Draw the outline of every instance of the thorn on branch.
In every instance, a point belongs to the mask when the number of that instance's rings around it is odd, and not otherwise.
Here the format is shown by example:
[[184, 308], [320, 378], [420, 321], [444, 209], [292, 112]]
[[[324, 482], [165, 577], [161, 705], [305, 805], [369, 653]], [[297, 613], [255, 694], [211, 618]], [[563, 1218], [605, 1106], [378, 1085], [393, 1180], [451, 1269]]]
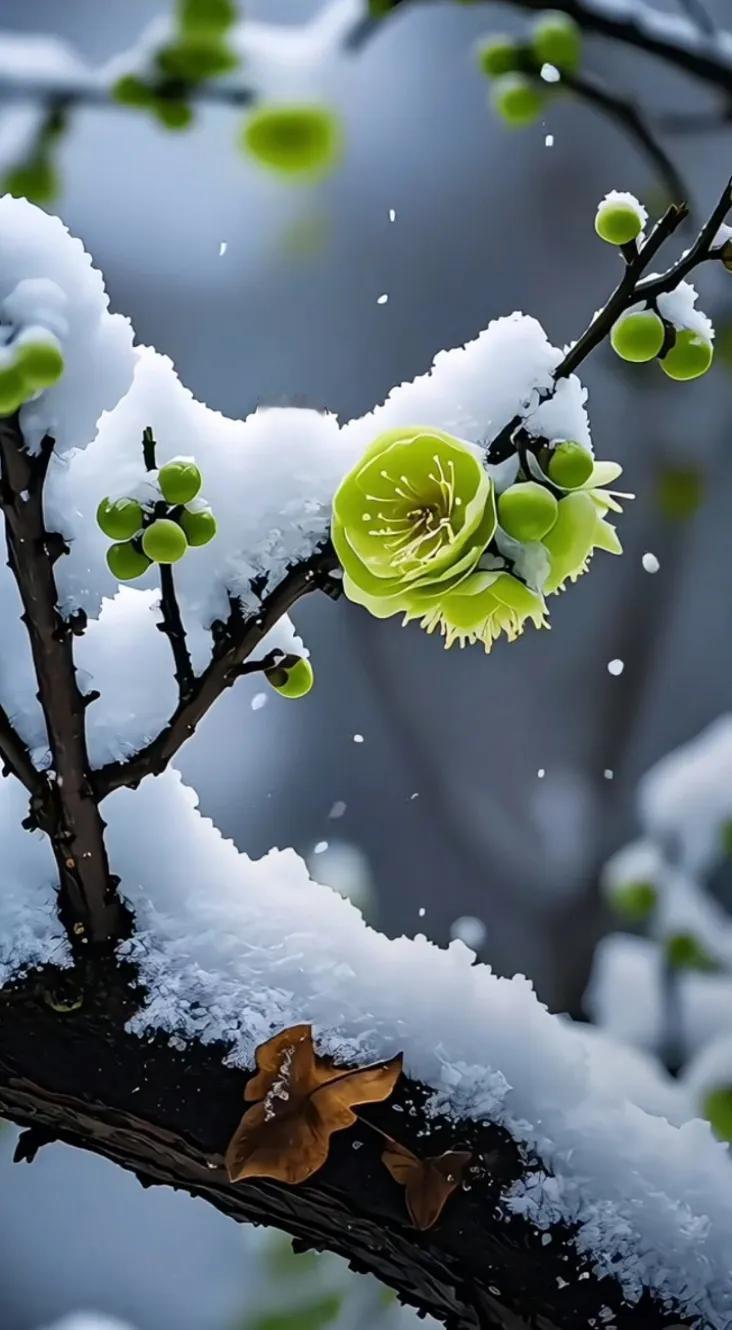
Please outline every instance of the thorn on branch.
[[31, 1126], [22, 1131], [17, 1141], [13, 1156], [13, 1163], [33, 1163], [39, 1150], [44, 1146], [55, 1142], [58, 1138], [51, 1132], [36, 1126]]

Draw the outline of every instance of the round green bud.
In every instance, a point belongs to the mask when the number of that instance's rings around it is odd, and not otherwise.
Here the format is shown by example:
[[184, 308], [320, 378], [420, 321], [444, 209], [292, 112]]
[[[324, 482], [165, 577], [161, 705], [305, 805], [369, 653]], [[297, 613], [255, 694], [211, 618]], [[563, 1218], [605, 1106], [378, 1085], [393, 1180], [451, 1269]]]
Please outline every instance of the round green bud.
[[180, 524], [184, 531], [190, 546], [199, 547], [207, 544], [213, 539], [217, 531], [217, 522], [211, 510], [203, 510], [199, 512], [184, 510], [180, 517]]
[[189, 127], [193, 119], [193, 112], [190, 106], [182, 100], [163, 97], [155, 97], [152, 109], [157, 119], [167, 128], [171, 130], [183, 130]]
[[520, 69], [522, 60], [522, 51], [510, 37], [494, 35], [481, 40], [476, 47], [476, 52], [479, 68], [488, 78], [495, 78]]
[[299, 658], [294, 665], [286, 669], [278, 667], [266, 672], [266, 677], [271, 686], [283, 697], [291, 699], [298, 699], [310, 692], [314, 682], [314, 672], [309, 660], [305, 658]]
[[237, 67], [238, 61], [236, 54], [232, 51], [219, 38], [198, 35], [188, 37], [159, 51], [157, 57], [157, 64], [160, 70], [167, 78], [186, 83], [194, 83], [221, 75]]
[[223, 32], [236, 21], [237, 11], [235, 0], [178, 0], [178, 17], [181, 28], [186, 31], [205, 32], [216, 34]]
[[25, 401], [27, 396], [27, 389], [24, 381], [17, 367], [13, 365], [0, 370], [0, 417], [13, 415]]
[[504, 75], [495, 81], [492, 94], [492, 101], [494, 108], [508, 126], [519, 128], [526, 127], [534, 123], [540, 116], [544, 105], [544, 99], [540, 88], [535, 80], [522, 74], [515, 73]]
[[706, 373], [711, 366], [714, 354], [713, 344], [708, 338], [690, 330], [684, 329], [677, 332], [675, 343], [659, 362], [661, 367], [668, 377], [677, 381], [687, 381], [692, 380]]
[[48, 204], [54, 201], [59, 191], [59, 182], [58, 175], [51, 162], [45, 159], [38, 159], [24, 166], [17, 167], [8, 172], [3, 182], [3, 190], [15, 197], [25, 197], [28, 201], [38, 204]]
[[58, 345], [51, 341], [24, 342], [18, 349], [16, 365], [27, 387], [36, 392], [50, 387], [60, 379], [64, 370], [64, 357]]
[[520, 541], [537, 541], [542, 539], [555, 524], [558, 513], [558, 503], [553, 494], [543, 486], [533, 481], [516, 483], [507, 489], [499, 496], [497, 508], [499, 524], [509, 536]]
[[637, 208], [626, 202], [606, 199], [602, 201], [597, 210], [595, 221], [595, 231], [600, 238], [607, 243], [618, 246], [627, 244], [638, 238], [643, 229], [643, 220]]
[[124, 498], [115, 501], [105, 498], [99, 504], [96, 516], [98, 524], [104, 534], [116, 541], [127, 541], [139, 532], [143, 524], [143, 511], [140, 504], [136, 499]]
[[245, 124], [242, 139], [242, 147], [264, 166], [275, 172], [292, 176], [311, 177], [324, 174], [336, 163], [342, 148], [342, 133], [339, 121], [328, 106], [310, 105], [262, 105], [249, 116]]
[[144, 530], [142, 538], [142, 547], [144, 552], [151, 561], [163, 564], [172, 564], [181, 559], [188, 549], [188, 542], [185, 534], [178, 522], [165, 518], [157, 518]]
[[555, 446], [548, 462], [547, 473], [550, 479], [561, 488], [576, 488], [582, 486], [591, 476], [594, 464], [590, 451], [576, 441], [566, 440]]
[[677, 932], [666, 937], [664, 946], [667, 963], [673, 969], [681, 970], [688, 969], [706, 971], [717, 969], [715, 962], [701, 942], [690, 932]]
[[721, 1140], [732, 1142], [732, 1085], [721, 1085], [712, 1089], [705, 1094], [701, 1107], [702, 1114], [709, 1122], [716, 1136]]
[[128, 542], [114, 544], [108, 549], [106, 557], [108, 566], [114, 577], [121, 581], [132, 580], [142, 575], [150, 566], [151, 561], [139, 549], [133, 542]]
[[661, 318], [652, 309], [625, 314], [612, 327], [610, 339], [613, 349], [620, 358], [633, 363], [645, 363], [656, 358], [661, 351], [665, 340], [665, 329]]
[[658, 893], [654, 884], [650, 882], [639, 881], [625, 883], [612, 889], [610, 893], [610, 901], [614, 910], [625, 919], [633, 923], [641, 923], [648, 919], [656, 906]]
[[111, 95], [114, 100], [123, 105], [136, 108], [146, 108], [154, 102], [155, 95], [151, 87], [134, 74], [127, 74], [119, 78], [112, 87]]
[[533, 52], [537, 61], [541, 63], [548, 63], [560, 70], [574, 71], [579, 67], [581, 55], [582, 40], [580, 26], [570, 17], [561, 11], [549, 11], [539, 17], [533, 26], [531, 37]]
[[185, 459], [174, 459], [160, 467], [158, 475], [158, 482], [161, 493], [167, 502], [171, 504], [185, 504], [197, 497], [202, 485], [202, 476], [198, 467], [193, 461]]

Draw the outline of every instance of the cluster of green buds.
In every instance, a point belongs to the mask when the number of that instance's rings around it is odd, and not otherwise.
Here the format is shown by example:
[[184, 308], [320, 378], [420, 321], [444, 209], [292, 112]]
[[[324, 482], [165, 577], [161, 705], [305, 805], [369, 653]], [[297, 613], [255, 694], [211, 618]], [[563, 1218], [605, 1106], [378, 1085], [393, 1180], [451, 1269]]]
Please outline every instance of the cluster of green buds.
[[621, 553], [618, 537], [606, 518], [608, 511], [620, 511], [616, 496], [605, 488], [621, 473], [616, 463], [596, 463], [588, 450], [574, 440], [528, 441], [513, 483], [498, 494], [480, 448], [430, 427], [403, 427], [378, 436], [344, 479], [334, 496], [331, 536], [343, 569], [345, 594], [380, 619], [401, 613], [404, 623], [415, 620], [428, 632], [440, 631], [447, 645], [482, 642], [487, 652], [502, 632], [513, 641], [530, 621], [537, 627], [548, 626], [545, 596], [559, 591], [585, 571], [595, 548]]
[[157, 494], [142, 500], [134, 497], [102, 498], [97, 511], [97, 522], [104, 534], [114, 541], [107, 553], [107, 563], [112, 574], [120, 581], [133, 580], [143, 575], [152, 563], [170, 565], [178, 562], [190, 548], [208, 544], [216, 534], [217, 524], [211, 509], [199, 496], [202, 484], [201, 471], [192, 459], [182, 457], [166, 462], [157, 473]]
[[[579, 67], [582, 50], [582, 36], [578, 23], [562, 11], [546, 11], [538, 16], [530, 29], [526, 40], [519, 41], [507, 36], [491, 34], [476, 45], [479, 68], [491, 80], [492, 88], [491, 100], [495, 110], [509, 126], [520, 128], [533, 124], [544, 111], [547, 100], [561, 83], [561, 74], [573, 74]], [[546, 71], [554, 71], [554, 83], [545, 77]]]
[[314, 671], [308, 658], [292, 654], [282, 656], [271, 668], [265, 670], [265, 678], [272, 688], [284, 698], [297, 700], [305, 696], [311, 691], [314, 681]]
[[7, 193], [19, 198], [23, 197], [41, 206], [49, 204], [57, 197], [59, 190], [59, 175], [55, 161], [58, 144], [67, 126], [68, 116], [63, 108], [54, 106], [46, 114], [25, 156], [7, 170], [0, 184], [0, 193]]
[[151, 68], [143, 74], [131, 73], [122, 75], [113, 86], [112, 95], [121, 104], [150, 111], [167, 129], [186, 129], [193, 119], [189, 93], [198, 83], [227, 74], [238, 66], [238, 57], [227, 41], [229, 32], [237, 18], [236, 0], [178, 0], [176, 8], [177, 25], [174, 37], [155, 52]]
[[[613, 326], [610, 339], [613, 349], [620, 358], [631, 363], [645, 363], [656, 360], [666, 375], [675, 381], [688, 381], [700, 377], [710, 369], [714, 354], [712, 326], [707, 318], [695, 312], [694, 327], [685, 327], [663, 308], [664, 296], [651, 303], [642, 303], [626, 311]], [[595, 230], [602, 241], [620, 248], [635, 244], [643, 234], [647, 219], [647, 212], [632, 195], [613, 192], [600, 202], [595, 219]]]
[[15, 337], [0, 348], [0, 417], [12, 416], [25, 403], [58, 381], [64, 371], [64, 360], [59, 341], [50, 330], [39, 325], [26, 327]]

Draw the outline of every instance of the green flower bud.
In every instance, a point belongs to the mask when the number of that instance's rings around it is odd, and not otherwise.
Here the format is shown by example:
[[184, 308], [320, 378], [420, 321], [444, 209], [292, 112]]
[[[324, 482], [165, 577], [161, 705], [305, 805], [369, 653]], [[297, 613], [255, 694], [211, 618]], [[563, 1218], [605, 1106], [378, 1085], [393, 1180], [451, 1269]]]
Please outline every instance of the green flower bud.
[[157, 57], [157, 64], [162, 74], [167, 78], [186, 83], [194, 83], [222, 75], [238, 67], [238, 57], [220, 39], [197, 35], [186, 38], [159, 51]]
[[561, 11], [549, 11], [538, 18], [532, 28], [532, 47], [535, 58], [540, 64], [548, 63], [560, 70], [575, 71], [580, 65], [582, 42], [581, 30], [577, 22]]
[[114, 100], [123, 105], [136, 108], [147, 108], [155, 101], [155, 94], [152, 88], [136, 75], [128, 74], [120, 77], [111, 88], [111, 95]]
[[60, 348], [54, 340], [26, 341], [19, 345], [15, 364], [27, 388], [34, 392], [49, 388], [59, 380], [64, 370], [64, 358]]
[[630, 243], [642, 233], [644, 224], [643, 216], [636, 205], [621, 198], [610, 197], [603, 200], [598, 207], [595, 220], [595, 229], [598, 236], [607, 243], [618, 246]]
[[138, 501], [130, 498], [122, 498], [115, 501], [105, 498], [99, 504], [96, 516], [98, 525], [106, 536], [116, 541], [127, 541], [139, 532], [143, 524], [143, 509]]
[[547, 627], [546, 608], [543, 598], [530, 590], [516, 578], [505, 572], [473, 572], [452, 588], [436, 597], [429, 591], [416, 590], [408, 599], [404, 622], [419, 620], [424, 630], [430, 633], [439, 631], [445, 639], [446, 649], [458, 642], [461, 647], [481, 641], [487, 654], [503, 632], [513, 642], [523, 631], [528, 621], [538, 628]]
[[311, 178], [326, 174], [338, 161], [342, 148], [342, 132], [340, 123], [331, 109], [325, 105], [261, 105], [247, 118], [242, 135], [242, 147], [262, 165], [277, 173], [296, 177]]
[[656, 887], [652, 882], [639, 881], [625, 883], [615, 886], [610, 892], [610, 901], [614, 910], [625, 919], [632, 923], [642, 923], [649, 918], [656, 906], [658, 895]]
[[701, 376], [709, 370], [713, 360], [714, 350], [712, 342], [698, 333], [685, 329], [677, 331], [675, 343], [659, 362], [662, 369], [668, 377], [677, 381], [689, 381]]
[[162, 466], [158, 473], [158, 484], [163, 497], [168, 503], [176, 505], [190, 502], [198, 495], [202, 485], [202, 476], [198, 467], [191, 459], [183, 458], [175, 458]]
[[522, 50], [511, 38], [498, 35], [494, 35], [481, 40], [476, 46], [476, 52], [479, 68], [488, 78], [495, 78], [520, 69], [522, 64], [523, 56]]
[[582, 445], [575, 441], [567, 440], [556, 445], [551, 452], [547, 469], [548, 478], [560, 488], [571, 489], [583, 486], [593, 473], [593, 458], [589, 451]]
[[550, 531], [557, 518], [558, 510], [557, 500], [551, 492], [535, 481], [529, 481], [512, 485], [501, 494], [498, 500], [498, 522], [508, 535], [519, 541], [539, 541]]
[[412, 592], [424, 590], [437, 599], [474, 569], [495, 531], [496, 519], [493, 486], [477, 449], [436, 429], [415, 426], [398, 428], [377, 437], [341, 483], [334, 497], [331, 533], [334, 546], [344, 570], [345, 595], [381, 619], [408, 610]]
[[709, 1122], [715, 1134], [720, 1140], [732, 1142], [732, 1085], [720, 1085], [710, 1090], [705, 1094], [701, 1107], [702, 1114]]
[[128, 541], [123, 543], [114, 544], [108, 549], [106, 557], [108, 566], [114, 577], [121, 581], [132, 580], [142, 575], [150, 566], [150, 559], [145, 556], [134, 543]]
[[495, 110], [510, 127], [520, 128], [527, 127], [535, 122], [541, 114], [544, 106], [544, 96], [536, 80], [522, 74], [517, 73], [504, 75], [495, 81], [492, 93], [492, 102]]
[[221, 34], [237, 21], [237, 8], [234, 0], [178, 0], [177, 8], [179, 25], [185, 32], [206, 33], [213, 35]]
[[669, 935], [665, 940], [664, 947], [667, 963], [673, 970], [687, 970], [710, 971], [718, 968], [716, 963], [702, 943], [691, 932], [680, 932]]
[[661, 352], [665, 339], [665, 329], [661, 318], [652, 310], [627, 313], [615, 322], [611, 331], [611, 344], [616, 353], [624, 360], [634, 363], [644, 363], [655, 359]]
[[12, 365], [5, 368], [0, 368], [0, 417], [6, 417], [14, 414], [26, 400], [27, 394], [26, 384], [17, 366]]
[[156, 97], [153, 102], [152, 109], [155, 116], [165, 127], [171, 130], [184, 130], [189, 127], [193, 119], [193, 112], [190, 106], [182, 100], [165, 97]]
[[186, 552], [188, 548], [188, 543], [184, 532], [178, 523], [166, 518], [159, 518], [154, 521], [145, 530], [142, 537], [142, 547], [149, 560], [162, 564], [172, 564], [178, 561]]
[[180, 517], [180, 524], [184, 531], [190, 546], [199, 547], [207, 544], [215, 537], [217, 529], [217, 523], [213, 513], [209, 510], [194, 511], [184, 510]]
[[313, 686], [315, 674], [308, 658], [301, 657], [289, 668], [277, 667], [265, 672], [265, 676], [272, 687], [282, 696], [289, 699], [298, 699], [309, 693]]

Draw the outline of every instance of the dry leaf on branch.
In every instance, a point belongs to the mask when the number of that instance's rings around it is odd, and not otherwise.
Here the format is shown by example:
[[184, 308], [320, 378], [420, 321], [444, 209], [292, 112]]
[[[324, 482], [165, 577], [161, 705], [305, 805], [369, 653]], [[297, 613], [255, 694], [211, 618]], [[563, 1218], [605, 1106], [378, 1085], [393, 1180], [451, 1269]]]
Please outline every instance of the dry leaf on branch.
[[418, 1230], [427, 1230], [435, 1224], [451, 1194], [461, 1184], [465, 1171], [472, 1159], [470, 1151], [448, 1151], [439, 1156], [421, 1159], [408, 1149], [395, 1141], [391, 1141], [382, 1154], [382, 1161], [396, 1181], [405, 1187], [407, 1208], [413, 1224]]
[[232, 1183], [251, 1177], [267, 1177], [292, 1184], [302, 1182], [318, 1170], [327, 1159], [331, 1134], [357, 1122], [352, 1105], [386, 1100], [391, 1094], [402, 1069], [401, 1054], [388, 1062], [360, 1068], [339, 1067], [315, 1053], [310, 1025], [299, 1025], [283, 1031], [259, 1047], [256, 1054], [257, 1072], [246, 1085], [245, 1100], [253, 1105], [245, 1113], [226, 1151], [226, 1166]]

